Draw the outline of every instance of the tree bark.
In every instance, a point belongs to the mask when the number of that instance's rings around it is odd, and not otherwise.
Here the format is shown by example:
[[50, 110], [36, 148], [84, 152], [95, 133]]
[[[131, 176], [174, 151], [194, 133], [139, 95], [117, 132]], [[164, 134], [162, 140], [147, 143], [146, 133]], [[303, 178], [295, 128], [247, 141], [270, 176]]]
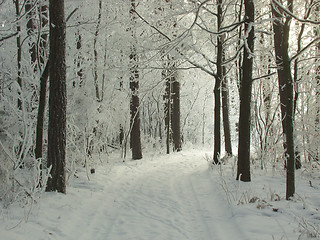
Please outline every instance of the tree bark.
[[[40, 89], [39, 96], [38, 111], [36, 131], [36, 139], [35, 156], [37, 160], [43, 157], [43, 139], [45, 111], [46, 103], [47, 84], [49, 75], [49, 62], [47, 61], [42, 74], [40, 78]], [[40, 57], [39, 55], [40, 64], [44, 64], [45, 58], [45, 54], [47, 47], [48, 33], [41, 33], [40, 46]], [[47, 16], [48, 18], [48, 8], [47, 1], [40, 6], [41, 15], [40, 13], [41, 29], [46, 27], [48, 23]], [[39, 167], [42, 168], [42, 163]]]
[[237, 180], [245, 181], [246, 182], [251, 181], [250, 168], [250, 139], [251, 117], [251, 105], [252, 83], [253, 58], [252, 54], [254, 50], [254, 30], [253, 26], [254, 18], [254, 4], [253, 0], [244, 0], [245, 10], [245, 43], [243, 60], [242, 67], [242, 74], [240, 88], [240, 105], [239, 128], [239, 138], [238, 155], [238, 159]]
[[[172, 99], [172, 112], [171, 123], [172, 133], [173, 147], [173, 151], [179, 152], [182, 148], [181, 143], [180, 122], [180, 84], [178, 80], [177, 81], [176, 72], [172, 78], [172, 95], [171, 93]], [[176, 71], [176, 69], [173, 70]]]
[[170, 74], [169, 70], [168, 63], [165, 63], [165, 67], [163, 71], [162, 72], [162, 76], [164, 80], [165, 78], [165, 89], [164, 102], [165, 100], [164, 107], [165, 120], [166, 138], [166, 153], [169, 154], [170, 154], [171, 139], [171, 119], [172, 113], [171, 115], [172, 108], [172, 104], [171, 99], [172, 99], [171, 95], [172, 89], [171, 91], [172, 85], [169, 74]]
[[48, 61], [43, 72], [40, 79], [40, 89], [39, 98], [38, 113], [36, 131], [36, 140], [35, 155], [36, 159], [39, 159], [43, 157], [43, 136], [44, 128], [43, 130], [44, 124], [45, 110], [46, 102], [47, 82], [49, 74], [49, 63]]
[[[221, 84], [221, 82], [223, 78], [222, 64], [223, 56], [223, 40], [222, 42], [223, 37], [219, 34], [217, 37], [217, 74], [215, 78], [214, 95], [214, 154], [213, 158], [214, 164], [220, 164], [221, 146], [221, 99], [220, 95], [221, 89], [220, 90]], [[217, 27], [219, 33], [221, 27], [222, 21], [222, 0], [217, 0]]]
[[[222, 91], [221, 89], [222, 95], [222, 106], [223, 122], [224, 134], [225, 146], [225, 150], [227, 154], [227, 155], [231, 156], [233, 155], [232, 151], [231, 134], [230, 126], [229, 111], [229, 101], [228, 88], [227, 79], [225, 74], [224, 72], [224, 76], [225, 76], [221, 83], [221, 85]], [[223, 71], [225, 71], [225, 67], [223, 67]]]
[[57, 191], [62, 193], [66, 193], [66, 147], [66, 107], [67, 103], [66, 88], [66, 65], [65, 61], [66, 41], [66, 26], [64, 14], [64, 0], [49, 0], [50, 22], [50, 56], [49, 65], [50, 63], [49, 71], [50, 81], [49, 104], [49, 115], [48, 138], [48, 160], [47, 164], [51, 169], [51, 177], [48, 179], [46, 191]]
[[100, 94], [98, 79], [98, 57], [97, 42], [99, 34], [101, 22], [102, 10], [102, 0], [99, 0], [99, 7], [98, 18], [95, 32], [94, 37], [93, 48], [94, 46], [94, 84], [95, 88], [96, 98], [97, 101], [101, 101]]
[[[274, 33], [274, 41], [277, 67], [280, 97], [281, 107], [282, 124], [284, 137], [284, 142], [286, 165], [287, 172], [286, 195], [286, 199], [290, 199], [294, 195], [295, 189], [295, 154], [294, 150], [293, 121], [293, 109], [294, 95], [293, 80], [291, 74], [290, 61], [288, 53], [289, 47], [289, 36], [291, 16], [287, 16], [285, 19], [278, 13], [283, 11], [279, 9], [275, 9], [276, 4], [272, 2], [272, 9], [273, 17], [276, 18], [273, 25]], [[292, 0], [288, 0], [287, 7], [288, 5], [288, 10], [292, 12], [293, 8], [293, 4]]]
[[[19, 22], [16, 22], [17, 26], [16, 29], [18, 33], [16, 40], [17, 52], [17, 66], [18, 70], [17, 71], [17, 82], [20, 89], [18, 91], [18, 96], [17, 105], [19, 110], [22, 110], [22, 94], [21, 96], [22, 84], [21, 68], [22, 54], [21, 37], [20, 35], [21, 31], [21, 27]], [[20, 14], [20, 5], [19, 0], [16, 0], [14, 1], [15, 5], [16, 14], [17, 18], [18, 18]]]
[[131, 0], [131, 5], [130, 14], [132, 23], [131, 34], [132, 34], [133, 46], [131, 47], [130, 62], [130, 88], [131, 92], [130, 113], [131, 116], [130, 121], [131, 130], [130, 139], [130, 147], [132, 151], [132, 159], [136, 160], [142, 158], [141, 140], [140, 125], [140, 112], [139, 108], [140, 106], [138, 93], [139, 91], [139, 78], [137, 53], [136, 54], [135, 41], [136, 41], [134, 25], [135, 23], [135, 17], [134, 13], [136, 5], [135, 0]]
[[31, 10], [34, 4], [35, 4], [33, 0], [27, 0], [25, 6], [25, 12], [27, 12], [27, 34], [29, 38], [29, 51], [31, 59], [31, 64], [35, 73], [37, 70], [37, 54], [36, 41], [32, 40], [34, 36], [33, 36], [35, 31], [34, 16], [34, 10]]

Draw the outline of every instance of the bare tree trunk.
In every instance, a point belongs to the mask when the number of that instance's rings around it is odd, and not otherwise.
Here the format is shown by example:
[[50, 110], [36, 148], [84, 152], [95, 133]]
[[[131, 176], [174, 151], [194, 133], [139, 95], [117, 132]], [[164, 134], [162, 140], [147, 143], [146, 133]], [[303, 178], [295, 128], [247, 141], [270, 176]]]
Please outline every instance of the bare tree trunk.
[[35, 29], [34, 18], [35, 13], [33, 9], [32, 11], [32, 8], [35, 3], [33, 0], [26, 0], [25, 9], [26, 14], [27, 12], [27, 34], [29, 38], [29, 51], [31, 59], [31, 64], [35, 73], [37, 70], [37, 54], [36, 41], [33, 40], [34, 38]]
[[[47, 85], [49, 73], [49, 63], [47, 62], [44, 68], [44, 70], [40, 78], [40, 87], [39, 98], [38, 111], [36, 131], [36, 139], [35, 156], [37, 160], [43, 157], [43, 141], [44, 123], [45, 113], [46, 101]], [[40, 51], [40, 63], [44, 65], [45, 58], [45, 54], [47, 46], [48, 34], [46, 33], [41, 33], [40, 45], [39, 53]], [[47, 16], [48, 18], [48, 6], [46, 2], [44, 5], [40, 6], [41, 27], [42, 29], [46, 27], [48, 23]], [[39, 167], [42, 168], [42, 165]]]
[[[18, 66], [17, 75], [17, 82], [20, 89], [18, 91], [18, 98], [17, 105], [19, 110], [22, 110], [22, 97], [21, 93], [22, 87], [22, 79], [21, 66], [22, 54], [21, 37], [20, 35], [21, 31], [21, 27], [19, 24], [19, 22], [16, 22], [17, 26], [16, 28], [17, 32], [18, 32], [16, 40], [17, 50], [17, 68]], [[20, 13], [20, 5], [19, 0], [14, 0], [15, 8], [17, 17], [19, 17]]]
[[36, 140], [35, 155], [36, 159], [39, 159], [43, 157], [43, 142], [44, 122], [45, 112], [46, 100], [47, 84], [49, 72], [49, 62], [48, 62], [41, 76], [40, 81], [40, 89], [39, 98], [38, 113], [36, 131]]
[[254, 30], [253, 26], [254, 18], [254, 4], [253, 0], [244, 0], [245, 10], [245, 36], [247, 36], [244, 41], [245, 41], [244, 54], [243, 58], [242, 71], [242, 75], [240, 87], [240, 105], [239, 128], [239, 136], [238, 157], [238, 161], [237, 180], [245, 181], [246, 182], [251, 181], [250, 170], [250, 139], [251, 117], [251, 105], [252, 83], [253, 58], [254, 44]]
[[[131, 114], [130, 123], [131, 128], [130, 141], [130, 147], [132, 151], [132, 159], [136, 160], [142, 158], [141, 140], [140, 125], [140, 112], [139, 108], [140, 106], [138, 93], [139, 91], [139, 82], [138, 61], [137, 56], [136, 49], [133, 42], [133, 46], [131, 47], [130, 62], [130, 73], [131, 71], [130, 80], [131, 99], [130, 106], [130, 116]], [[134, 42], [136, 41], [134, 25], [135, 23], [135, 17], [134, 13], [136, 5], [135, 0], [131, 0], [131, 7], [130, 12], [132, 24], [133, 25], [131, 29], [132, 38]]]
[[98, 54], [97, 45], [97, 41], [99, 34], [101, 22], [102, 10], [102, 0], [99, 0], [99, 6], [98, 19], [94, 36], [94, 41], [93, 45], [94, 49], [94, 70], [93, 68], [94, 75], [94, 84], [95, 88], [96, 98], [97, 101], [101, 101], [100, 96], [99, 86], [98, 81]]
[[168, 65], [168, 63], [166, 63], [165, 68], [162, 72], [162, 76], [165, 80], [165, 93], [164, 97], [165, 103], [164, 109], [165, 117], [166, 139], [166, 153], [169, 154], [170, 154], [171, 139], [171, 119], [172, 113], [171, 115], [172, 108], [172, 104], [171, 100], [172, 98], [171, 94], [172, 90], [171, 91], [172, 85], [172, 83], [169, 75], [170, 73]]
[[[180, 84], [175, 73], [172, 77], [172, 109], [171, 126], [172, 130], [173, 150], [176, 151], [181, 151], [182, 148], [181, 143], [180, 123]], [[176, 69], [173, 70], [176, 71]]]
[[[225, 150], [227, 154], [227, 155], [231, 156], [233, 155], [232, 151], [231, 134], [230, 126], [229, 113], [229, 102], [228, 87], [226, 75], [225, 73], [223, 75], [225, 76], [221, 83], [221, 85], [222, 91], [221, 89], [222, 95], [222, 106], [223, 122], [224, 134], [225, 146]], [[223, 68], [223, 72], [225, 72], [225, 68], [224, 66]]]
[[50, 66], [49, 68], [50, 82], [49, 105], [49, 116], [48, 139], [48, 167], [51, 167], [51, 176], [48, 180], [46, 191], [56, 191], [66, 193], [66, 161], [65, 157], [66, 151], [66, 107], [67, 103], [66, 88], [66, 65], [65, 61], [66, 41], [66, 27], [64, 13], [64, 0], [49, 0], [50, 22], [50, 58], [49, 62]]
[[[223, 58], [223, 37], [219, 35], [217, 37], [217, 74], [215, 78], [214, 95], [214, 151], [213, 160], [215, 164], [220, 164], [221, 146], [221, 99], [220, 95], [221, 89], [221, 82], [223, 79], [223, 72], [222, 68], [223, 68], [222, 64]], [[221, 27], [222, 21], [222, 0], [217, 0], [217, 27], [219, 33]]]
[[[83, 62], [83, 59], [81, 51], [82, 49], [82, 37], [78, 29], [78, 32], [76, 34], [76, 42], [77, 56], [76, 61], [77, 71], [77, 75], [79, 78], [79, 86], [80, 88], [83, 84], [83, 81], [84, 79], [82, 66]], [[73, 81], [73, 85], [75, 88], [76, 84], [76, 80]]]
[[[284, 143], [286, 163], [287, 173], [287, 178], [286, 199], [290, 198], [294, 195], [295, 189], [295, 158], [293, 128], [293, 111], [294, 95], [293, 80], [291, 75], [290, 62], [288, 51], [289, 37], [291, 16], [287, 16], [284, 20], [282, 15], [278, 14], [283, 11], [275, 8], [277, 3], [272, 2], [272, 9], [273, 17], [276, 18], [273, 25], [274, 33], [274, 41], [276, 57], [276, 61], [278, 74], [281, 109], [283, 133], [285, 138]], [[293, 8], [293, 4], [292, 0], [287, 0], [288, 10], [292, 12]]]

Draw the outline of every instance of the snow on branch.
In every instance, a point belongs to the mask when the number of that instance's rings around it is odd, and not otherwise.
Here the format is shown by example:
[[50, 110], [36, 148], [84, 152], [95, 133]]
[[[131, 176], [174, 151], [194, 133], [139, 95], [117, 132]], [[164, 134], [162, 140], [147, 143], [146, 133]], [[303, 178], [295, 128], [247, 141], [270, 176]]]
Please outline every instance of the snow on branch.
[[273, 3], [277, 6], [283, 11], [290, 16], [298, 21], [303, 23], [307, 23], [319, 25], [320, 23], [320, 21], [316, 21], [308, 19], [302, 19], [297, 16], [290, 11], [280, 3], [276, 0], [273, 0]]

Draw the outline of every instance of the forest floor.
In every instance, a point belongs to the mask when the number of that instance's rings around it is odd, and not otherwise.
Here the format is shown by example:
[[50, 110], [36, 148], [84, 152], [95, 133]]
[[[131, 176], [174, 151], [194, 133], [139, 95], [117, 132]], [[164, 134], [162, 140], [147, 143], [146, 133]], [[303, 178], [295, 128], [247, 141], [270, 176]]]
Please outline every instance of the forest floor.
[[253, 169], [254, 174], [252, 183], [237, 182], [234, 178], [234, 162], [225, 163], [221, 166], [210, 168], [205, 156], [211, 152], [191, 150], [169, 155], [149, 155], [140, 160], [123, 162], [118, 158], [109, 159], [109, 163], [96, 167], [96, 173], [88, 175], [85, 171], [76, 173], [78, 177], [70, 180], [67, 195], [55, 193], [44, 193], [36, 203], [20, 206], [16, 203], [1, 211], [0, 226], [0, 238], [4, 240], [47, 240], [51, 239], [76, 240], [151, 240], [189, 240], [208, 240], [257, 239], [261, 240], [268, 239], [317, 239], [320, 235], [320, 191], [320, 180], [311, 174], [307, 174], [301, 170], [297, 174], [297, 197], [291, 201], [285, 201], [285, 178], [281, 170], [270, 171]]

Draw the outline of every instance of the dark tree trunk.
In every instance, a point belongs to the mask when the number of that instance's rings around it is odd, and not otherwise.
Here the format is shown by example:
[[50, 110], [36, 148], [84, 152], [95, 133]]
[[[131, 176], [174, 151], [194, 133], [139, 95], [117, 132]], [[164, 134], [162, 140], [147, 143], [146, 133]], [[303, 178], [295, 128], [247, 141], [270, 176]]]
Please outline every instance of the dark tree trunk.
[[250, 168], [250, 139], [251, 117], [251, 105], [252, 83], [253, 58], [252, 54], [254, 50], [254, 31], [253, 27], [254, 17], [254, 4], [253, 0], [244, 0], [245, 10], [245, 35], [248, 37], [245, 39], [246, 43], [244, 48], [244, 52], [242, 68], [242, 74], [240, 86], [240, 105], [239, 128], [239, 136], [238, 155], [238, 159], [237, 180], [245, 181], [246, 182], [251, 181]]
[[[21, 27], [19, 21], [16, 23], [17, 25], [16, 29], [18, 34], [16, 39], [17, 51], [17, 69], [18, 67], [17, 74], [17, 82], [20, 89], [18, 91], [18, 96], [17, 105], [19, 110], [22, 110], [22, 97], [21, 92], [22, 86], [21, 65], [22, 55], [21, 36], [20, 38]], [[15, 3], [15, 7], [17, 18], [19, 17], [20, 13], [20, 5], [19, 0], [15, 0], [14, 3]]]
[[165, 116], [166, 136], [166, 140], [167, 154], [171, 153], [170, 152], [171, 145], [173, 142], [173, 151], [181, 151], [182, 147], [181, 145], [182, 141], [181, 142], [180, 121], [180, 84], [177, 79], [176, 72], [176, 64], [174, 59], [168, 55], [167, 58], [167, 63], [165, 59], [164, 68], [162, 74], [162, 78], [166, 81], [165, 88], [164, 102], [165, 106], [164, 108]]
[[37, 70], [37, 54], [36, 41], [32, 40], [33, 39], [34, 39], [35, 26], [34, 21], [34, 10], [31, 10], [34, 4], [35, 4], [34, 1], [30, 0], [27, 0], [25, 6], [25, 11], [27, 14], [27, 34], [29, 38], [29, 51], [31, 59], [31, 63], [35, 73]]
[[[39, 100], [38, 111], [36, 131], [36, 139], [35, 156], [37, 160], [43, 157], [43, 142], [44, 122], [46, 102], [47, 85], [49, 73], [49, 64], [48, 60], [46, 64], [40, 79], [40, 85]], [[39, 55], [40, 64], [44, 64], [47, 46], [48, 34], [42, 32], [40, 42], [40, 57]], [[41, 21], [41, 27], [42, 29], [46, 27], [48, 23], [47, 16], [48, 18], [48, 7], [47, 3], [43, 3], [45, 4], [40, 7], [41, 15], [40, 13]], [[42, 168], [42, 165], [39, 167]]]
[[[130, 143], [130, 147], [132, 150], [132, 159], [136, 160], [137, 159], [141, 159], [142, 157], [141, 143], [140, 128], [140, 113], [139, 106], [140, 106], [138, 94], [139, 86], [139, 75], [136, 64], [135, 64], [131, 70], [130, 85], [131, 94], [130, 111], [131, 117], [130, 122], [131, 128]], [[131, 55], [130, 59], [136, 61], [136, 56], [135, 49], [132, 49], [132, 54], [134, 55]]]
[[171, 123], [172, 133], [173, 147], [173, 151], [181, 151], [181, 142], [180, 123], [180, 84], [175, 75], [174, 74], [172, 81], [172, 108], [172, 112]]
[[[276, 3], [273, 2], [272, 9], [273, 17], [276, 18], [273, 25], [274, 33], [274, 41], [278, 76], [281, 107], [281, 111], [283, 132], [285, 138], [284, 142], [287, 176], [286, 199], [290, 199], [294, 195], [295, 189], [295, 154], [294, 147], [293, 124], [293, 111], [294, 95], [293, 80], [291, 75], [290, 62], [288, 51], [290, 25], [291, 17], [287, 16], [287, 19], [282, 19], [282, 15], [279, 14], [279, 12], [283, 12], [279, 9], [275, 9]], [[293, 4], [291, 0], [288, 0], [288, 9], [292, 12], [293, 8]]]
[[[131, 116], [130, 121], [131, 130], [130, 139], [130, 147], [132, 151], [132, 159], [136, 160], [142, 158], [141, 140], [140, 131], [140, 112], [139, 108], [140, 106], [138, 93], [139, 91], [139, 76], [137, 59], [137, 55], [135, 46], [131, 46], [130, 65], [130, 88], [131, 92], [130, 113]], [[132, 24], [133, 25], [131, 30], [132, 36], [133, 41], [136, 42], [135, 35], [135, 31], [134, 27], [135, 21], [135, 17], [134, 13], [135, 9], [135, 0], [131, 0], [131, 7], [130, 12]]]
[[102, 0], [99, 0], [99, 7], [98, 18], [95, 32], [94, 37], [93, 48], [94, 46], [94, 71], [93, 69], [94, 75], [94, 84], [95, 88], [96, 98], [97, 101], [101, 101], [99, 88], [98, 77], [98, 59], [97, 42], [98, 38], [100, 29], [102, 13]]
[[46, 191], [56, 191], [66, 193], [66, 161], [65, 157], [66, 151], [66, 107], [67, 103], [66, 86], [66, 65], [65, 61], [66, 41], [66, 27], [64, 13], [64, 0], [49, 0], [50, 22], [50, 50], [49, 71], [50, 81], [49, 104], [49, 116], [48, 139], [48, 167], [51, 167], [51, 176], [48, 180]]
[[[77, 54], [76, 61], [77, 71], [77, 75], [79, 78], [79, 87], [82, 87], [84, 78], [83, 73], [82, 65], [83, 61], [82, 52], [81, 54], [82, 44], [82, 38], [79, 32], [79, 30], [76, 34], [76, 44]], [[73, 86], [74, 88], [77, 84], [75, 79], [73, 82]]]
[[[222, 74], [226, 77], [222, 80], [221, 85], [222, 91], [221, 89], [222, 95], [222, 106], [223, 122], [224, 134], [225, 146], [225, 150], [227, 154], [227, 155], [231, 156], [233, 155], [232, 151], [231, 134], [230, 128], [229, 111], [229, 103], [228, 88], [227, 79], [224, 72], [224, 74]], [[223, 67], [223, 71], [225, 71], [225, 67]]]
[[170, 154], [171, 139], [171, 119], [172, 113], [171, 115], [172, 108], [172, 104], [171, 99], [172, 99], [171, 95], [172, 89], [171, 91], [172, 85], [169, 74], [169, 70], [167, 66], [169, 64], [166, 64], [162, 74], [163, 79], [165, 79], [165, 89], [164, 102], [165, 100], [164, 107], [165, 120], [166, 138], [166, 153], [169, 154]]
[[[221, 83], [223, 76], [222, 66], [223, 54], [223, 40], [222, 42], [223, 37], [219, 35], [218, 37], [217, 35], [217, 74], [215, 78], [214, 95], [214, 149], [214, 153], [213, 160], [215, 164], [220, 164], [221, 144], [221, 123], [221, 99], [220, 95], [221, 89]], [[218, 7], [217, 13], [218, 11], [217, 18], [217, 27], [219, 33], [221, 27], [222, 21], [222, 0], [217, 0], [217, 9]]]

